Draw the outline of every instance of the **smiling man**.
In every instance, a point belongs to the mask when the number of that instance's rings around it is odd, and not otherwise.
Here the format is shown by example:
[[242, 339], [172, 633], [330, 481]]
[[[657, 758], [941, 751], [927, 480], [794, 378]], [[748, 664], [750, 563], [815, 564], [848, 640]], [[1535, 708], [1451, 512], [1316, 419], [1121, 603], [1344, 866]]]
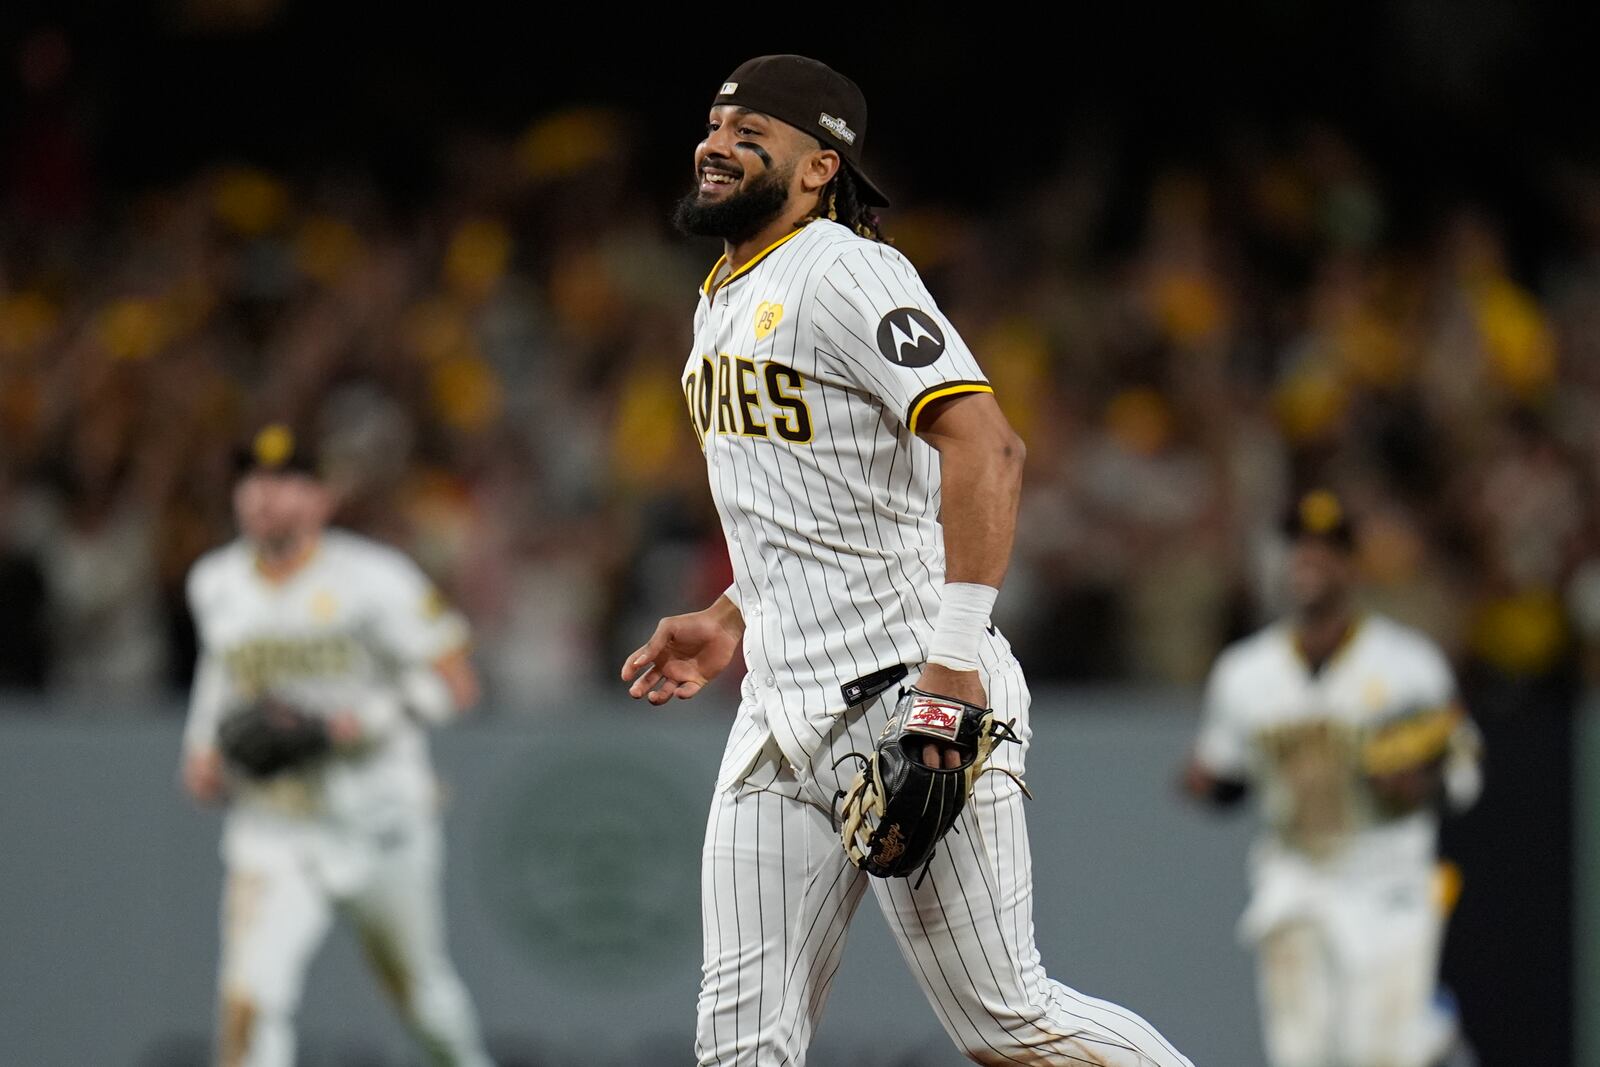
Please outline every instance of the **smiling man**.
[[[695, 188], [679, 203], [675, 219], [684, 232], [722, 238], [725, 252], [703, 284], [683, 387], [733, 561], [736, 581], [710, 608], [665, 619], [621, 669], [632, 695], [657, 705], [697, 695], [742, 646], [748, 671], [712, 803], [703, 856], [704, 967], [696, 1037], [700, 1065], [801, 1065], [841, 956], [845, 931], [869, 881], [910, 968], [955, 1044], [975, 1063], [1179, 1067], [1190, 1063], [1139, 1016], [1048, 978], [1033, 941], [1031, 871], [1020, 781], [1027, 744], [1029, 694], [1019, 666], [989, 616], [1010, 557], [1024, 453], [975, 360], [904, 257], [881, 241], [874, 209], [888, 200], [861, 169], [867, 110], [857, 86], [820, 62], [793, 55], [749, 60], [720, 86], [694, 159]], [[851, 754], [871, 752], [893, 717], [927, 727], [905, 749], [923, 773], [969, 774], [974, 756], [937, 727], [967, 709], [994, 712], [1021, 744], [996, 744], [988, 765], [1008, 773], [965, 779], [973, 794], [916, 878], [881, 877], [844, 845], [832, 819], [837, 800], [857, 782]], [[887, 861], [890, 841], [874, 833], [875, 858]]]

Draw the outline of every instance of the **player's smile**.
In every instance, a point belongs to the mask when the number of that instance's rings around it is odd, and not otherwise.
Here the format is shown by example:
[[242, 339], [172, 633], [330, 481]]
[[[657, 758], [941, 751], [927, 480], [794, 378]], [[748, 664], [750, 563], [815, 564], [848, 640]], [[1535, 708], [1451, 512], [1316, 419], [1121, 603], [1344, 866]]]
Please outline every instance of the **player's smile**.
[[702, 196], [716, 196], [732, 190], [739, 184], [743, 176], [742, 171], [717, 162], [706, 161], [699, 167], [699, 191]]

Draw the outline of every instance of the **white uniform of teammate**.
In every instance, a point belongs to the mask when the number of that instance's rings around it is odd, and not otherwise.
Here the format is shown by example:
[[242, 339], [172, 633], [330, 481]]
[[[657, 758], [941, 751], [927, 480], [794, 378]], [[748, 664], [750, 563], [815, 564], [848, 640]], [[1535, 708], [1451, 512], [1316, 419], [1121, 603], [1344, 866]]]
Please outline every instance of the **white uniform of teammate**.
[[[1273, 1067], [1433, 1067], [1446, 1053], [1454, 1034], [1454, 1016], [1434, 1004], [1441, 944], [1451, 889], [1436, 860], [1438, 815], [1430, 808], [1386, 819], [1364, 782], [1360, 761], [1362, 733], [1370, 724], [1406, 709], [1447, 707], [1457, 700], [1453, 678], [1444, 656], [1426, 636], [1382, 617], [1366, 616], [1320, 671], [1312, 672], [1298, 651], [1290, 623], [1276, 624], [1224, 651], [1209, 680], [1195, 759], [1215, 779], [1249, 782], [1258, 789], [1266, 828], [1252, 851], [1252, 899], [1241, 923], [1241, 936], [1257, 948], [1265, 1043]], [[1463, 808], [1475, 799], [1480, 785], [1473, 728], [1464, 720], [1443, 777], [1449, 802]]]
[[222, 927], [223, 1058], [229, 1067], [285, 1067], [294, 1060], [293, 1018], [309, 963], [339, 906], [355, 922], [376, 972], [424, 1045], [440, 1062], [467, 1067], [487, 1066], [469, 1000], [446, 954], [439, 886], [442, 847], [425, 734], [405, 705], [404, 689], [441, 657], [465, 646], [465, 620], [447, 609], [415, 565], [398, 552], [345, 531], [325, 530], [313, 557], [281, 583], [262, 576], [252, 547], [242, 539], [214, 551], [194, 565], [187, 587], [202, 646], [184, 742], [189, 752], [215, 746], [220, 718], [253, 695], [268, 692], [311, 712], [353, 711], [363, 727], [363, 750], [261, 783], [235, 781], [221, 849], [228, 871]]
[[[800, 1065], [839, 962], [847, 925], [869, 881], [909, 966], [954, 1042], [978, 1063], [1179, 1067], [1189, 1062], [1137, 1014], [1076, 992], [1047, 977], [1033, 940], [1031, 870], [1021, 793], [1009, 777], [986, 775], [922, 881], [871, 878], [850, 865], [828, 818], [834, 795], [854, 777], [855, 763], [834, 764], [847, 751], [869, 751], [895, 704], [898, 678], [920, 671], [940, 609], [945, 559], [940, 524], [940, 458], [915, 432], [925, 405], [938, 397], [990, 389], [974, 359], [901, 253], [820, 219], [788, 235], [719, 283], [717, 266], [702, 293], [683, 385], [730, 550], [737, 582], [727, 593], [743, 614], [746, 678], [710, 813], [703, 860], [704, 969], [696, 1044], [702, 1065]], [[981, 680], [1001, 721], [1016, 717], [1021, 738], [1028, 739], [1028, 689], [1006, 641], [991, 627], [979, 655]], [[1025, 745], [997, 745], [994, 764], [1022, 773]]]

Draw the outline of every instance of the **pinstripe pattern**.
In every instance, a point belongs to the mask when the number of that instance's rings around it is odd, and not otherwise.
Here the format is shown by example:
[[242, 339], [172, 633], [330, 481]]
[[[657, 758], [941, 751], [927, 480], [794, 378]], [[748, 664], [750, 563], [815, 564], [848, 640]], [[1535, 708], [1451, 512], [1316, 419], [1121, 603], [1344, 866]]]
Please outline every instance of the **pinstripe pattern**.
[[[708, 823], [702, 873], [705, 969], [699, 1003], [698, 1063], [720, 1067], [800, 1065], [837, 970], [848, 924], [865, 890], [870, 887], [913, 974], [953, 1042], [976, 1062], [990, 1064], [1181, 1067], [1190, 1063], [1141, 1018], [1113, 1004], [1084, 995], [1047, 977], [1033, 940], [1031, 870], [1022, 797], [1015, 784], [1000, 774], [986, 776], [918, 889], [910, 879], [872, 879], [849, 865], [826, 815], [836, 789], [846, 786], [854, 765], [831, 766], [837, 755], [869, 748], [890, 715], [897, 695], [894, 690], [836, 720], [804, 781], [773, 751], [736, 788], [716, 790]], [[1028, 692], [1002, 637], [995, 636], [983, 647], [984, 682], [1003, 717], [1017, 716], [1026, 739]], [[1021, 773], [1026, 746], [997, 748], [995, 764]]]
[[[910, 428], [930, 397], [989, 389], [981, 370], [903, 255], [820, 220], [780, 245], [747, 272], [701, 295], [683, 387], [728, 543], [745, 624], [746, 678], [707, 824], [702, 873], [704, 963], [697, 1034], [699, 1063], [721, 1067], [800, 1066], [839, 963], [848, 924], [869, 883], [909, 966], [953, 1041], [978, 1063], [1182, 1067], [1189, 1063], [1138, 1016], [1049, 980], [1033, 941], [1031, 864], [1021, 797], [1014, 783], [1000, 775], [987, 776], [918, 890], [905, 879], [873, 880], [850, 865], [827, 816], [835, 793], [855, 771], [832, 763], [845, 752], [869, 750], [895, 704], [896, 690], [858, 707], [846, 708], [841, 685], [889, 666], [921, 664], [937, 617], [944, 576], [938, 457]], [[991, 630], [980, 655], [990, 698], [1005, 719], [1017, 715], [1025, 739], [1028, 690], [1005, 641]], [[1020, 774], [1026, 745], [1000, 745], [992, 762]]]
[[[761, 724], [794, 763], [818, 744], [843, 706], [840, 684], [886, 666], [917, 661], [933, 628], [945, 563], [938, 525], [939, 481], [936, 455], [905, 424], [917, 400], [942, 387], [987, 388], [983, 372], [903, 256], [886, 246], [862, 240], [835, 223], [813, 222], [748, 272], [700, 299], [695, 344], [682, 377], [686, 401], [702, 443], [746, 618], [745, 658], [764, 713]], [[919, 307], [938, 323], [945, 337], [944, 355], [926, 367], [898, 366], [883, 356], [874, 338], [882, 315], [899, 307]], [[737, 394], [739, 360], [749, 361], [759, 390], [755, 406], [742, 404]], [[785, 402], [805, 405], [806, 441], [790, 440], [776, 429], [802, 420]], [[779, 304], [783, 313], [770, 333], [757, 329], [760, 309]]]

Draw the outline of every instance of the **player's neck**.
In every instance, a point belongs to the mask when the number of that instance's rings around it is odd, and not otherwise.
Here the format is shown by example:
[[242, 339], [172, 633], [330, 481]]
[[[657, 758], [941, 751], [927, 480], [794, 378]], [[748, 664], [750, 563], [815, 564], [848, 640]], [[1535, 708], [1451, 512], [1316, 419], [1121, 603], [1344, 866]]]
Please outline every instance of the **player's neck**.
[[1294, 640], [1297, 651], [1314, 672], [1320, 669], [1348, 642], [1356, 627], [1357, 621], [1348, 601], [1342, 600], [1336, 603], [1298, 614], [1294, 626]]
[[316, 553], [320, 545], [321, 531], [316, 531], [280, 545], [258, 544], [256, 548], [256, 569], [268, 581], [274, 584], [280, 584], [287, 581], [300, 571]]
[[811, 207], [797, 206], [786, 210], [755, 235], [737, 243], [724, 241], [724, 265], [721, 274], [725, 277], [737, 272], [755, 258], [801, 226], [809, 218]]

